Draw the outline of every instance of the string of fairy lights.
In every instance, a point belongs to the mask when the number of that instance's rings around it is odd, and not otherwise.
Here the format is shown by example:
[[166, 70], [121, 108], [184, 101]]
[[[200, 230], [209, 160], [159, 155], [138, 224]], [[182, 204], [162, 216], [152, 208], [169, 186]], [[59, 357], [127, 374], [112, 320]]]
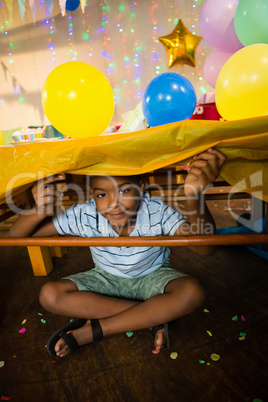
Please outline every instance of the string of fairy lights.
[[[44, 16], [43, 23], [47, 28], [47, 57], [50, 62], [50, 70], [63, 62], [70, 61], [84, 61], [94, 65], [102, 61], [102, 71], [106, 76], [113, 88], [115, 101], [117, 105], [123, 104], [131, 108], [141, 100], [146, 86], [149, 82], [148, 75], [152, 78], [161, 73], [171, 71], [180, 73], [190, 80], [194, 86], [198, 95], [206, 92], [209, 87], [203, 77], [202, 67], [208, 52], [204, 41], [200, 42], [196, 50], [195, 58], [196, 64], [194, 68], [177, 65], [168, 70], [166, 52], [158, 38], [171, 33], [180, 18], [183, 10], [184, 14], [183, 22], [193, 34], [199, 34], [198, 22], [200, 10], [204, 0], [152, 0], [144, 2], [140, 0], [102, 0], [94, 7], [98, 7], [98, 11], [94, 10], [94, 18], [98, 18], [97, 27], [92, 15], [92, 7], [89, 0], [82, 17], [82, 24], [78, 24], [76, 15], [69, 11], [64, 15], [66, 30], [60, 35], [65, 35], [66, 43], [65, 60], [60, 59], [57, 55], [57, 33], [53, 18], [44, 1], [40, 0], [37, 5], [42, 11]], [[5, 7], [0, 3], [1, 28], [0, 36], [5, 36], [6, 50], [8, 57], [9, 65], [6, 73], [14, 77], [14, 56], [12, 39], [9, 34], [12, 25]], [[146, 21], [147, 37], [143, 36], [143, 25]], [[0, 103], [4, 102], [0, 93]], [[81, 8], [74, 13], [81, 13]], [[81, 39], [82, 43], [83, 55], [81, 49]], [[16, 90], [14, 85], [14, 94]]]
[[[1, 18], [1, 35], [5, 44], [6, 49], [6, 53], [8, 56], [8, 65], [4, 64], [1, 60], [1, 64], [4, 71], [5, 78], [8, 79], [8, 75], [11, 79], [13, 83], [14, 81], [14, 72], [13, 63], [14, 61], [12, 55], [13, 43], [11, 38], [9, 34], [9, 27], [10, 23], [7, 17], [5, 9], [3, 8], [1, 3], [0, 2]], [[2, 104], [6, 101], [2, 98], [0, 98], [0, 103]], [[14, 85], [14, 93], [16, 93], [17, 89]]]
[[43, 22], [48, 28], [48, 49], [50, 56], [52, 62], [55, 67], [56, 65], [56, 51], [53, 39], [54, 31], [54, 22], [49, 10], [46, 7], [45, 2], [46, 1], [42, 0], [39, 2], [40, 8], [44, 9], [45, 17]]

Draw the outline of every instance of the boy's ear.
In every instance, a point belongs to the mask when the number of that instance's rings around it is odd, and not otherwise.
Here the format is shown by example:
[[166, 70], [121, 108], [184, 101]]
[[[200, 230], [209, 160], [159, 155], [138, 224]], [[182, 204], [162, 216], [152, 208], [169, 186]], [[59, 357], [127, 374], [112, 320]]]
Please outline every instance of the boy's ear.
[[143, 178], [142, 178], [139, 183], [140, 190], [140, 194], [142, 197], [145, 191], [146, 184], [146, 180]]

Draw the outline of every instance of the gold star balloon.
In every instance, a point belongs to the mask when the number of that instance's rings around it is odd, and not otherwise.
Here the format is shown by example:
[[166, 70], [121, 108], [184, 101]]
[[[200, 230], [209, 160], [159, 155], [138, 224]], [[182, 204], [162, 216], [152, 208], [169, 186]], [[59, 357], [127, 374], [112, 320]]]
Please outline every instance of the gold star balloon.
[[168, 57], [168, 67], [171, 67], [177, 64], [186, 64], [195, 67], [195, 51], [198, 44], [203, 37], [192, 34], [183, 23], [181, 18], [171, 34], [161, 37], [159, 37], [159, 41], [164, 45], [167, 51]]

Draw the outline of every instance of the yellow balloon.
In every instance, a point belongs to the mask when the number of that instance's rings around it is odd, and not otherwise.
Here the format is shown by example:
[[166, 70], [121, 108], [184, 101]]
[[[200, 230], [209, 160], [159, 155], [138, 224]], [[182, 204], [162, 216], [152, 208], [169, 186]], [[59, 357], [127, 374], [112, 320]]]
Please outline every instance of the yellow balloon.
[[3, 133], [0, 131], [0, 145], [3, 145], [4, 143]]
[[223, 66], [219, 73], [215, 88], [215, 100], [218, 111], [225, 120], [235, 120], [255, 117], [260, 116], [268, 115], [268, 44], [254, 44], [243, 48], [232, 55]]
[[114, 100], [113, 91], [108, 81], [100, 71], [91, 65], [81, 62], [67, 62], [55, 68], [47, 77], [44, 83], [42, 91], [42, 103], [45, 114], [52, 125], [62, 134], [76, 139], [97, 136], [105, 131], [111, 121], [114, 111]]

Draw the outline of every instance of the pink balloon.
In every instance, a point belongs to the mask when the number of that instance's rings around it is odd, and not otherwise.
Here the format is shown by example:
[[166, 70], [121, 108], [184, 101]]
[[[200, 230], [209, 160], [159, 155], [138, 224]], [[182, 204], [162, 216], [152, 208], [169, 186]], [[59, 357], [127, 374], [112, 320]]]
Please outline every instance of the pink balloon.
[[238, 0], [207, 0], [202, 7], [199, 18], [199, 24], [201, 35], [209, 44], [217, 49], [227, 52], [235, 52], [243, 47], [236, 34], [234, 26], [234, 16], [238, 4]]
[[215, 50], [210, 53], [207, 57], [204, 63], [203, 68], [203, 73], [204, 77], [209, 85], [214, 88], [215, 88], [217, 79], [220, 71], [223, 66], [225, 63], [233, 54], [232, 52], [223, 52], [219, 50]]

